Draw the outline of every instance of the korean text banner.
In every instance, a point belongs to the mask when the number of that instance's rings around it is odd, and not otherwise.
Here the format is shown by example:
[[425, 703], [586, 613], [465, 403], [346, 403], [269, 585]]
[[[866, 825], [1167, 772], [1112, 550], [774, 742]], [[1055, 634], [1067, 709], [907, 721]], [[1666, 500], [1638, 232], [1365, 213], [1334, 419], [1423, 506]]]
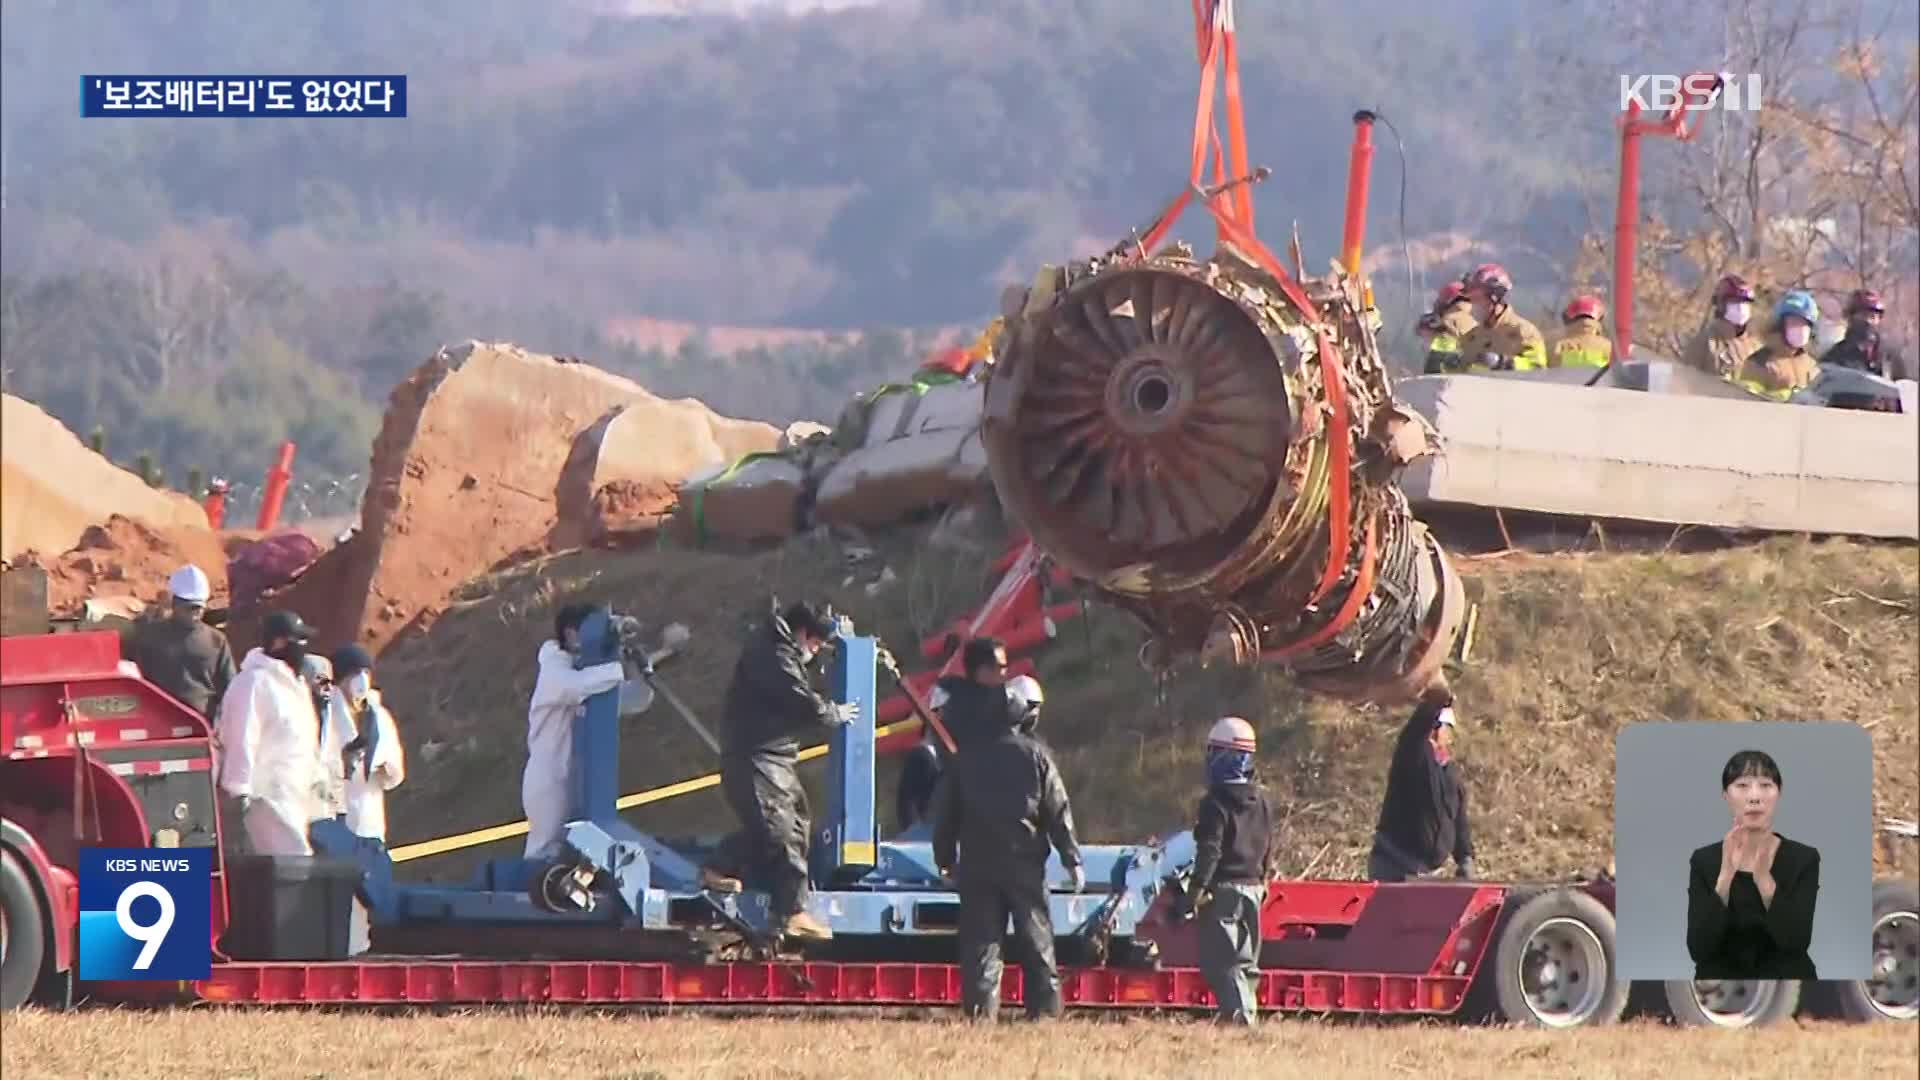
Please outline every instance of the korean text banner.
[[280, 75], [276, 76], [154, 75], [84, 75], [81, 84], [82, 117], [363, 117], [404, 118], [407, 114], [407, 87], [405, 75]]

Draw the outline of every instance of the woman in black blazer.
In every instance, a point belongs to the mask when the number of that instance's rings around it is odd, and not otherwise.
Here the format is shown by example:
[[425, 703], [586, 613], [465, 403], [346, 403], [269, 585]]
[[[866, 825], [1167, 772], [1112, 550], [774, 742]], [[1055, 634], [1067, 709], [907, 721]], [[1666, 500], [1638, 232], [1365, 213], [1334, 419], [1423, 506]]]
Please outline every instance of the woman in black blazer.
[[1690, 857], [1688, 893], [1687, 946], [1696, 966], [1695, 980], [1745, 979], [1818, 979], [1809, 951], [1819, 879], [1819, 851], [1773, 832], [1772, 821], [1782, 787], [1781, 770], [1768, 754], [1752, 749], [1734, 754], [1723, 769], [1722, 785], [1732, 816], [1732, 826], [1722, 841], [1695, 850]]

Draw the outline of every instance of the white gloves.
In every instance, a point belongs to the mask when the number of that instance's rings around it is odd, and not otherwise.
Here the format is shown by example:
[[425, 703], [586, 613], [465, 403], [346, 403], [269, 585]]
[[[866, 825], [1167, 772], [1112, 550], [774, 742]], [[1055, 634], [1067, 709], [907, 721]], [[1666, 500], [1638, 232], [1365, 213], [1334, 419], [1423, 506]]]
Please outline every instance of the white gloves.
[[1084, 890], [1086, 879], [1083, 865], [1076, 864], [1068, 869], [1070, 883], [1074, 892], [1080, 892]]
[[843, 725], [852, 723], [859, 717], [859, 707], [857, 703], [838, 703], [832, 706], [832, 719], [835, 724]]

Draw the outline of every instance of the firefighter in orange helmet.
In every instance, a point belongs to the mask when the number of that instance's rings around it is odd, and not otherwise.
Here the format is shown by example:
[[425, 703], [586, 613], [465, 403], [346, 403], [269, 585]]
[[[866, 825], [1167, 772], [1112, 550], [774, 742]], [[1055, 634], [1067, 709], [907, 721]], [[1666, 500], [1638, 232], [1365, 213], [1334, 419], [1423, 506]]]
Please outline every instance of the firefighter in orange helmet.
[[1605, 306], [1599, 298], [1591, 295], [1580, 295], [1573, 298], [1562, 312], [1563, 331], [1552, 347], [1547, 366], [1596, 369], [1608, 366], [1612, 356], [1612, 343], [1603, 331], [1601, 323], [1605, 316]]
[[1465, 294], [1472, 306], [1473, 316], [1478, 325], [1462, 339], [1460, 351], [1468, 372], [1540, 370], [1548, 365], [1544, 338], [1534, 325], [1512, 309], [1508, 302], [1513, 280], [1501, 265], [1488, 263], [1475, 268], [1465, 279]]

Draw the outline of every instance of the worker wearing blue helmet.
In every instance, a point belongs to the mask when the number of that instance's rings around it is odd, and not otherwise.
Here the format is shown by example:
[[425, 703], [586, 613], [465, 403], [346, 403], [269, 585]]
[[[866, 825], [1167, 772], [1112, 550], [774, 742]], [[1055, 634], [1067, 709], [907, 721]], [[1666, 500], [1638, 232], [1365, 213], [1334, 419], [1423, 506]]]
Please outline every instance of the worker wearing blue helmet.
[[1805, 290], [1791, 290], [1782, 296], [1774, 311], [1774, 325], [1766, 336], [1763, 346], [1749, 355], [1734, 380], [1757, 394], [1780, 401], [1787, 401], [1794, 392], [1809, 384], [1817, 372], [1817, 361], [1810, 350], [1819, 318], [1818, 304]]

